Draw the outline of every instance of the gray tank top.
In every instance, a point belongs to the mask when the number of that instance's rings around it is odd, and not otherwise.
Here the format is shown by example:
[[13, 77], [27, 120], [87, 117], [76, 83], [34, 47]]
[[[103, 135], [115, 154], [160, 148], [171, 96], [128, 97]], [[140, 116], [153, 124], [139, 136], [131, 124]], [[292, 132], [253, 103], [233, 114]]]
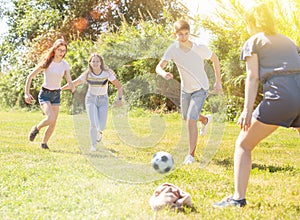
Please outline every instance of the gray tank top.
[[283, 35], [279, 34], [271, 35], [266, 35], [262, 32], [254, 35], [246, 41], [243, 46], [241, 54], [240, 59], [245, 61], [247, 56], [251, 56], [253, 52], [258, 55], [259, 63], [259, 75], [260, 81], [265, 82], [270, 76], [278, 74], [300, 73], [300, 58], [299, 54], [300, 52], [300, 48], [296, 46], [294, 42], [287, 37]]

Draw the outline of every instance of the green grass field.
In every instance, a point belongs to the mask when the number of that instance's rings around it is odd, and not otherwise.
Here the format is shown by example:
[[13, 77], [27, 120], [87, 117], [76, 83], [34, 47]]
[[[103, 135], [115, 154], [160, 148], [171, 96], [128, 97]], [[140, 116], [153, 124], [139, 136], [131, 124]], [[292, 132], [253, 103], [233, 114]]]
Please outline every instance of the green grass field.
[[[187, 150], [183, 126], [179, 114], [155, 115], [139, 110], [130, 112], [127, 123], [123, 116], [115, 116], [115, 112], [110, 112], [108, 123], [99, 152], [92, 154], [88, 151], [90, 147], [86, 115], [73, 116], [60, 113], [56, 129], [49, 143], [50, 151], [40, 149], [39, 144], [42, 134], [38, 135], [35, 142], [29, 142], [27, 136], [31, 127], [44, 117], [40, 112], [0, 111], [0, 154], [1, 158], [0, 189], [0, 219], [179, 219], [300, 219], [300, 142], [297, 132], [290, 129], [281, 128], [265, 140], [253, 152], [253, 166], [247, 196], [248, 205], [242, 209], [237, 208], [219, 209], [213, 208], [212, 204], [233, 192], [233, 159], [234, 145], [239, 129], [235, 123], [213, 124], [211, 135], [199, 138], [197, 152], [198, 163], [188, 166], [180, 165]], [[165, 182], [174, 184], [192, 195], [194, 207], [178, 213], [165, 210], [157, 212], [152, 211], [148, 201], [156, 187]], [[171, 151], [175, 159], [175, 170], [165, 176], [156, 174], [150, 166], [151, 156], [158, 150]], [[210, 153], [205, 146], [214, 147]], [[150, 128], [160, 130], [154, 133]], [[215, 131], [216, 137], [212, 137]]]

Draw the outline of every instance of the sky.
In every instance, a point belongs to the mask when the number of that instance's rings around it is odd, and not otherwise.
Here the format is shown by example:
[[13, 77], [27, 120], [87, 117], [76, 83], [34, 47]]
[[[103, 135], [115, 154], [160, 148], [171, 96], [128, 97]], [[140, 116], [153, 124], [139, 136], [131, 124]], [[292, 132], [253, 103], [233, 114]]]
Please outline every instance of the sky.
[[[216, 1], [214, 0], [179, 0], [190, 10], [191, 16], [192, 16], [197, 14], [201, 16], [201, 15], [205, 15], [209, 13], [215, 9], [216, 5]], [[200, 30], [199, 37], [194, 39], [196, 41], [202, 42], [208, 44], [210, 40], [211, 35], [207, 32], [203, 30]], [[247, 9], [252, 6], [255, 2], [255, 0], [236, 0], [234, 1], [238, 1]]]
[[[199, 14], [205, 13], [214, 9], [216, 2], [215, 0], [179, 0], [183, 3], [190, 9], [192, 13], [201, 13]], [[255, 0], [234, 0], [237, 2], [241, 2], [241, 3], [245, 8], [249, 8], [250, 7], [254, 4]]]

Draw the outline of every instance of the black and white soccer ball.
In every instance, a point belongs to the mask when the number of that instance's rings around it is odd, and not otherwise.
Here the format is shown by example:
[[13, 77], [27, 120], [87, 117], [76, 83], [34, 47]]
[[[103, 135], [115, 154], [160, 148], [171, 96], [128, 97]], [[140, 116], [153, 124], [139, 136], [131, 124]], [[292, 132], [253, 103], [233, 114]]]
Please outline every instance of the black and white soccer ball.
[[164, 174], [168, 172], [172, 169], [174, 165], [174, 161], [172, 156], [170, 153], [161, 151], [156, 153], [155, 153], [152, 158], [151, 163], [153, 168], [158, 172], [162, 174]]

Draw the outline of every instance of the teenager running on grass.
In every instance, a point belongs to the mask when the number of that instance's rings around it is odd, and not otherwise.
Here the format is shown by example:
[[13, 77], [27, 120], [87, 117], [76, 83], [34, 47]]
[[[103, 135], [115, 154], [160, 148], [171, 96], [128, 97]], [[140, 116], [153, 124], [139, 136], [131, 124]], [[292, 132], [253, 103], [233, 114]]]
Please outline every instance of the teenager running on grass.
[[189, 152], [184, 161], [184, 164], [190, 164], [196, 161], [194, 159], [198, 135], [197, 122], [200, 121], [203, 126], [200, 134], [205, 135], [208, 125], [213, 120], [211, 116], [207, 117], [201, 116], [200, 113], [208, 94], [209, 84], [208, 78], [204, 68], [204, 59], [210, 59], [213, 63], [216, 81], [213, 88], [218, 92], [222, 90], [220, 71], [220, 66], [218, 58], [208, 47], [202, 44], [197, 44], [189, 40], [190, 30], [190, 25], [184, 20], [180, 20], [174, 23], [174, 34], [176, 37], [176, 41], [169, 46], [156, 68], [156, 72], [163, 77], [168, 80], [173, 78], [173, 74], [164, 70], [169, 61], [174, 61], [179, 71], [181, 82], [181, 110], [183, 119], [187, 121], [189, 140]]
[[[280, 126], [287, 127], [294, 127], [300, 133], [300, 58], [299, 54], [300, 50], [289, 38], [280, 34], [275, 32], [275, 23], [271, 13], [264, 4], [258, 4], [246, 13], [247, 30], [251, 36], [244, 44], [241, 55], [241, 60], [246, 61], [246, 70], [247, 74], [245, 86], [245, 95], [244, 108], [238, 122], [241, 128], [241, 130], [236, 142], [234, 161], [234, 181], [235, 187], [234, 194], [226, 198], [222, 201], [214, 204], [215, 207], [220, 207], [235, 206], [242, 207], [246, 205], [246, 192], [252, 164], [251, 159], [251, 152], [259, 142], [268, 136]], [[253, 109], [258, 90], [259, 82], [263, 82], [263, 90], [264, 98], [253, 113]]]
[[63, 60], [66, 54], [67, 50], [67, 46], [66, 42], [62, 39], [57, 39], [49, 50], [45, 57], [37, 66], [28, 76], [26, 81], [25, 90], [25, 102], [31, 105], [34, 100], [33, 96], [30, 93], [30, 88], [32, 80], [36, 75], [42, 71], [44, 72], [44, 81], [42, 85], [42, 88], [39, 93], [38, 98], [41, 108], [46, 117], [35, 126], [32, 129], [29, 134], [29, 140], [34, 141], [35, 137], [39, 132], [42, 127], [47, 127], [42, 140], [41, 144], [41, 148], [45, 149], [49, 149], [47, 143], [53, 132], [55, 127], [59, 111], [60, 101], [60, 89], [62, 78], [65, 77], [73, 93], [75, 90], [70, 74], [70, 67], [67, 62]]
[[[89, 59], [88, 64], [88, 70], [86, 71], [73, 81], [75, 87], [83, 83], [88, 83], [88, 90], [85, 99], [85, 103], [87, 111], [88, 116], [90, 121], [90, 135], [92, 146], [90, 151], [97, 151], [97, 142], [100, 142], [102, 138], [102, 133], [106, 126], [108, 111], [109, 100], [108, 99], [108, 82], [110, 81], [117, 89], [117, 94], [116, 105], [121, 107], [122, 103], [122, 87], [120, 83], [117, 79], [112, 70], [105, 68], [104, 62], [101, 56], [97, 54], [92, 54]], [[64, 90], [69, 89], [69, 85], [65, 85], [60, 89]]]

